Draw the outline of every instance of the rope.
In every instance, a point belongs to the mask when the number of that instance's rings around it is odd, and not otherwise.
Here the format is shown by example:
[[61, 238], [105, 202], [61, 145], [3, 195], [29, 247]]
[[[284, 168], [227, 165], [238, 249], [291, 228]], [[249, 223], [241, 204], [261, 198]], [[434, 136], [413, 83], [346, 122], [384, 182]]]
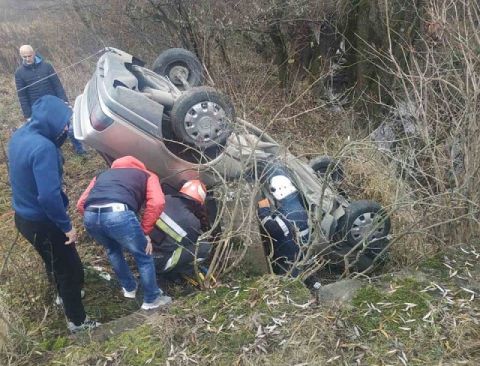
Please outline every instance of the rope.
[[61, 69], [57, 73], [57, 71], [51, 74], [28, 85], [17, 90], [17, 94], [24, 90], [51, 77], [67, 70], [101, 53], [109, 50], [109, 47], [105, 47], [90, 55], [80, 60]]

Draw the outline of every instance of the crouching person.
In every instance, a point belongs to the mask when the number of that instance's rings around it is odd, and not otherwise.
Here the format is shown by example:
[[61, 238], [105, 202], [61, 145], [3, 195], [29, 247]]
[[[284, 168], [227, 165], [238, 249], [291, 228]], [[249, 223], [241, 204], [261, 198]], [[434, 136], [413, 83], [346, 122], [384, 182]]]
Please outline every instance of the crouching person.
[[[84, 224], [87, 231], [96, 241], [106, 248], [108, 257], [115, 273], [122, 287], [124, 298], [135, 298], [137, 287], [136, 281], [130, 270], [123, 254], [123, 250], [130, 252], [135, 259], [144, 293], [144, 301], [141, 308], [145, 310], [153, 309], [171, 302], [171, 298], [165, 295], [157, 284], [151, 244], [148, 234], [150, 234], [158, 217], [164, 208], [165, 202], [164, 195], [156, 175], [148, 171], [142, 162], [131, 156], [126, 156], [113, 161], [111, 168], [93, 178], [88, 187], [77, 202], [77, 208], [84, 216]], [[136, 216], [144, 204], [145, 206], [141, 223]]]
[[150, 236], [152, 240], [157, 273], [171, 277], [184, 275], [189, 276], [195, 274], [195, 261], [199, 264], [205, 261], [209, 255], [211, 248], [211, 244], [205, 241], [197, 241], [201, 234], [210, 228], [207, 212], [205, 207], [206, 189], [205, 185], [199, 180], [190, 180], [183, 184], [179, 192], [175, 194], [169, 194], [165, 196], [165, 209], [158, 219]]
[[272, 244], [272, 254], [269, 247], [267, 253], [272, 255], [272, 269], [277, 274], [284, 274], [289, 273], [295, 277], [299, 275], [300, 271], [296, 264], [300, 259], [302, 254], [301, 247], [308, 244], [310, 233], [308, 225], [308, 214], [303, 205], [301, 196], [289, 177], [287, 170], [282, 166], [269, 166], [265, 172], [267, 172], [266, 184], [269, 192], [273, 198], [274, 207], [272, 208], [268, 198], [264, 198], [258, 202], [258, 214], [261, 224]]

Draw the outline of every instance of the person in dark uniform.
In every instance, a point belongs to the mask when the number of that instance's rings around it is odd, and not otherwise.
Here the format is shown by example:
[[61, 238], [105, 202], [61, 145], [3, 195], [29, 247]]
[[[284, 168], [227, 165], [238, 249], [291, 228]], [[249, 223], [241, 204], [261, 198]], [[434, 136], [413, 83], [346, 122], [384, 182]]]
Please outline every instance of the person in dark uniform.
[[295, 277], [301, 273], [296, 264], [301, 258], [301, 247], [308, 244], [310, 235], [308, 223], [308, 214], [302, 202], [302, 198], [296, 187], [292, 182], [286, 169], [280, 165], [270, 165], [264, 171], [264, 183], [273, 199], [273, 206], [268, 198], [264, 198], [258, 202], [258, 206], [257, 213], [267, 237], [271, 240], [272, 246], [267, 251], [268, 253], [272, 248], [272, 269], [277, 274], [284, 274], [289, 273]]
[[199, 180], [189, 180], [183, 184], [179, 192], [165, 195], [165, 209], [159, 217], [150, 235], [153, 245], [153, 252], [157, 274], [173, 277], [185, 275], [190, 276], [195, 273], [195, 261], [198, 269], [207, 260], [212, 246], [210, 242], [198, 240], [201, 234], [210, 229], [205, 203], [207, 192], [205, 185]]

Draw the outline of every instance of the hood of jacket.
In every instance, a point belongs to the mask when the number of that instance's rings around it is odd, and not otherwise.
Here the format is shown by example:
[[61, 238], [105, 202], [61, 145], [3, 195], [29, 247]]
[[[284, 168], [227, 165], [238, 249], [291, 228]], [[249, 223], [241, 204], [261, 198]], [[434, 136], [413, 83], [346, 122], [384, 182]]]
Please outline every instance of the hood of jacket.
[[63, 131], [68, 123], [73, 113], [71, 108], [61, 99], [55, 96], [49, 95], [45, 95], [37, 100], [32, 107], [32, 115], [29, 124], [28, 123], [30, 129], [44, 136], [53, 142]]
[[116, 168], [135, 168], [140, 169], [145, 171], [146, 169], [145, 165], [139, 160], [136, 158], [132, 156], [124, 156], [113, 161], [111, 168], [115, 169]]

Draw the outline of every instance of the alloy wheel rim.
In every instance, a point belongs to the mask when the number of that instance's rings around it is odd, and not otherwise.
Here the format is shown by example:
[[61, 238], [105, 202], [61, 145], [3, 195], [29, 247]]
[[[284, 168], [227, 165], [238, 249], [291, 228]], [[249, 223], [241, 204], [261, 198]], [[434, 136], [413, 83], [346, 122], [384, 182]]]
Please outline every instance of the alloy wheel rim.
[[185, 116], [184, 123], [185, 130], [190, 138], [196, 141], [205, 142], [216, 138], [224, 132], [226, 128], [226, 112], [221, 106], [214, 102], [210, 101], [205, 101], [196, 104], [191, 107]]
[[353, 222], [352, 227], [350, 231], [352, 237], [358, 242], [362, 240], [368, 239], [370, 241], [384, 237], [385, 227], [385, 222], [380, 222], [379, 220], [380, 218], [378, 214], [374, 212], [367, 212], [358, 216]]

